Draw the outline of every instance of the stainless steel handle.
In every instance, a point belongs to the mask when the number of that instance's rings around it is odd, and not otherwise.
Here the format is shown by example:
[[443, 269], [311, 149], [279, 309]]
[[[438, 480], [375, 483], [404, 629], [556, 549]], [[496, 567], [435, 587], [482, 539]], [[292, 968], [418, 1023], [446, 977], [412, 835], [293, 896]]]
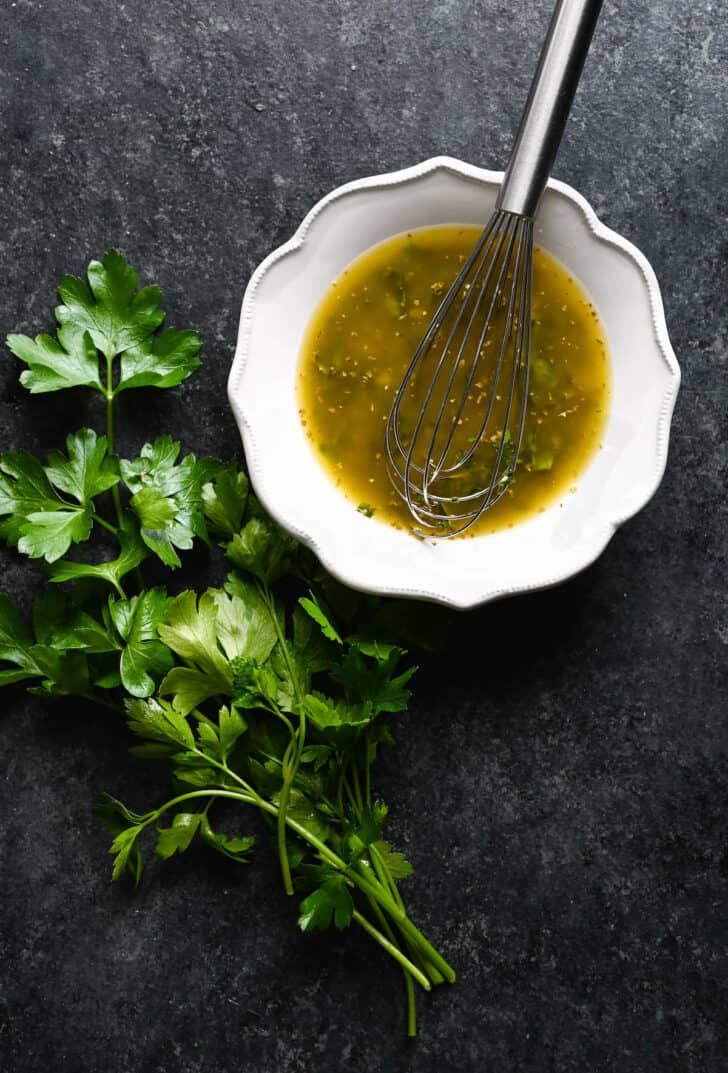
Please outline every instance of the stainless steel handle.
[[556, 155], [602, 4], [602, 0], [558, 0], [540, 57], [497, 202], [496, 208], [522, 216], [534, 217]]

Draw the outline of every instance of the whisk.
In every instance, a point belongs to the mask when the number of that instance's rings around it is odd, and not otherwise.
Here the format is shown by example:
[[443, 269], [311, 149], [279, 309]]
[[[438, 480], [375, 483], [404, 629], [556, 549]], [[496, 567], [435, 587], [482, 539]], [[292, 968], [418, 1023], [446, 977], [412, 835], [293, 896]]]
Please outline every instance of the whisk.
[[[468, 529], [505, 494], [514, 480], [527, 416], [531, 317], [531, 289], [534, 219], [556, 154], [603, 0], [558, 0], [549, 28], [492, 218], [438, 308], [395, 394], [386, 427], [386, 460], [393, 486], [409, 508], [419, 536], [454, 537]], [[468, 410], [478, 406], [475, 435], [462, 436], [474, 426]]]

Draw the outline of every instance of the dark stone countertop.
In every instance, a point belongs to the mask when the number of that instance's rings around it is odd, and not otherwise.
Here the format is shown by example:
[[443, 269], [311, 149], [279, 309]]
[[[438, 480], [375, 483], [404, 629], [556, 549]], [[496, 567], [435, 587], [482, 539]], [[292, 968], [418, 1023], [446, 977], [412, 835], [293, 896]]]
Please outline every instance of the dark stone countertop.
[[[70, 703], [50, 706], [20, 692], [4, 692], [0, 721], [0, 1070], [4, 1073], [331, 1073], [346, 1069], [383, 1073], [720, 1073], [728, 1052], [728, 784], [726, 545], [728, 290], [728, 30], [722, 3], [607, 0], [555, 173], [584, 192], [603, 220], [644, 249], [661, 282], [672, 340], [684, 373], [667, 472], [658, 494], [584, 574], [552, 591], [485, 608], [468, 616], [468, 640], [452, 656], [423, 661], [410, 714], [395, 721], [399, 745], [382, 762], [377, 785], [393, 810], [392, 838], [417, 865], [407, 888], [412, 915], [459, 969], [459, 983], [421, 1001], [418, 1042], [404, 1039], [401, 978], [366, 940], [352, 933], [313, 941], [296, 932], [294, 907], [280, 891], [274, 859], [263, 849], [248, 870], [198, 856], [151, 870], [138, 892], [110, 883], [107, 838], [89, 812], [103, 789], [143, 805], [159, 792], [154, 774], [126, 754], [127, 737], [114, 717]], [[0, 218], [1, 328], [34, 332], [49, 327], [56, 283], [113, 244], [163, 290], [171, 324], [200, 328], [206, 371], [175, 392], [127, 405], [121, 447], [162, 428], [180, 436], [188, 449], [229, 457], [240, 445], [224, 394], [242, 292], [253, 265], [288, 235], [319, 196], [346, 180], [446, 153], [492, 167], [505, 162], [550, 4], [507, 2], [305, 0], [6, 1], [0, 22]], [[83, 398], [73, 414], [51, 397], [31, 399], [17, 384], [18, 367], [9, 357], [0, 368], [0, 449], [56, 447], [65, 431], [100, 416]], [[0, 558], [0, 588], [27, 602], [39, 575], [8, 551]]]

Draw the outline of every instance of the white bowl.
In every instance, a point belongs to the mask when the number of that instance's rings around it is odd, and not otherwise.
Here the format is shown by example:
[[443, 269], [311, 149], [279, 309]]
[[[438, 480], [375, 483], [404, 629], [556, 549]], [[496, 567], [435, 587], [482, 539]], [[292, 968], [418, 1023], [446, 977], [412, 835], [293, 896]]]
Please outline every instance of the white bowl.
[[300, 423], [295, 384], [299, 352], [305, 329], [323, 293], [351, 261], [378, 242], [410, 229], [447, 223], [484, 225], [493, 208], [502, 173], [488, 171], [442, 156], [401, 171], [358, 180], [334, 190], [311, 210], [291, 240], [270, 254], [255, 271], [244, 295], [237, 347], [228, 385], [230, 401], [242, 435], [252, 484], [271, 516], [314, 551], [329, 571], [349, 585], [370, 592], [419, 598], [466, 609], [503, 596], [553, 585], [582, 570], [599, 555], [618, 526], [643, 507], [657, 489], [665, 468], [671, 417], [681, 375], [668, 336], [658, 284], [647, 259], [629, 242], [600, 223], [590, 205], [567, 184], [550, 180], [537, 220], [536, 241], [568, 267], [589, 294], [604, 323], [611, 353], [613, 377], [611, 410], [602, 446], [582, 476], [575, 491], [542, 513], [506, 531], [453, 541], [425, 542], [357, 512], [322, 469]]

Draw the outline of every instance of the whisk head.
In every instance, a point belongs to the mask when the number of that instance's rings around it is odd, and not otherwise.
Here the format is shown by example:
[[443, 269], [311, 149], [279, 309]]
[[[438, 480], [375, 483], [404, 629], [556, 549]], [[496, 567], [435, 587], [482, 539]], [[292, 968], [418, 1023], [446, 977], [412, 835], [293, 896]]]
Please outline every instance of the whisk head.
[[386, 428], [386, 458], [392, 485], [408, 506], [415, 521], [417, 535], [445, 538], [459, 535], [475, 523], [511, 487], [516, 469], [527, 411], [533, 235], [533, 219], [497, 210], [438, 308], [408, 368], [393, 401]]

